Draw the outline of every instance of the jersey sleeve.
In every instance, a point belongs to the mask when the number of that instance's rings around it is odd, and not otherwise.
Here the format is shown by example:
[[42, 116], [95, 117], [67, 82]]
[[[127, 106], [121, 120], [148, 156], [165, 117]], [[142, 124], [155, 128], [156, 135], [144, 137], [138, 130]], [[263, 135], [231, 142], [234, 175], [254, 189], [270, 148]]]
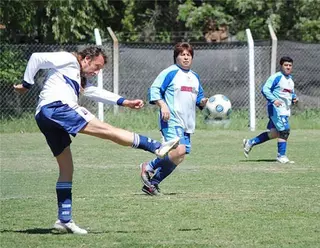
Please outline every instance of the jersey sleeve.
[[78, 63], [75, 56], [70, 53], [66, 52], [50, 52], [46, 53], [33, 53], [28, 61], [23, 80], [23, 86], [27, 88], [30, 88], [34, 83], [34, 78], [37, 72], [41, 69], [47, 69], [54, 68], [59, 69], [57, 68], [63, 67], [71, 63], [77, 64]]
[[109, 91], [102, 89], [99, 88], [89, 83], [87, 83], [85, 89], [84, 87], [83, 95], [87, 98], [94, 101], [99, 102], [101, 102], [105, 104], [116, 105], [122, 105], [122, 104], [125, 99], [119, 95]]
[[297, 97], [297, 96], [294, 90], [292, 92], [292, 99], [296, 99]]
[[202, 87], [200, 78], [198, 74], [194, 73], [198, 79], [199, 80], [198, 95], [197, 93], [196, 106], [198, 106], [202, 111], [203, 107], [200, 106], [201, 101], [204, 97], [204, 92], [203, 87]]
[[159, 100], [164, 99], [164, 95], [167, 88], [178, 71], [178, 69], [170, 70], [169, 71], [168, 69], [161, 72], [154, 81], [148, 91], [148, 99], [150, 104], [155, 104], [155, 102]]
[[270, 102], [274, 102], [277, 98], [273, 93], [273, 92], [275, 88], [278, 84], [281, 78], [281, 75], [279, 75], [275, 74], [268, 78], [264, 85], [263, 86], [261, 91], [265, 98]]

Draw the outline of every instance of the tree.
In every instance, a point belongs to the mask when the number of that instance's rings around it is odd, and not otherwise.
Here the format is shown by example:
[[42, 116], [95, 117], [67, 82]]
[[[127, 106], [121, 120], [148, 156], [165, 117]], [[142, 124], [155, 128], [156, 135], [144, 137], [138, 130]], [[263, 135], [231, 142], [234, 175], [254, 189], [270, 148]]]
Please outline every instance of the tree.
[[279, 39], [288, 39], [306, 41], [311, 41], [315, 42], [320, 40], [320, 20], [319, 16], [320, 10], [320, 5], [315, 3], [317, 0], [276, 0], [238, 0], [202, 1], [201, 5], [196, 6], [194, 1], [188, 0], [179, 6], [179, 14], [178, 18], [184, 22], [186, 27], [194, 31], [204, 28], [206, 19], [213, 18], [218, 25], [225, 23], [229, 25], [229, 32], [234, 35], [240, 40], [245, 40], [245, 29], [250, 28], [255, 39], [269, 39], [270, 35], [268, 29], [267, 24], [271, 23], [277, 34]]
[[183, 27], [177, 19], [179, 2], [174, 0], [162, 1], [154, 1], [132, 0], [123, 0], [126, 7], [123, 14], [123, 18], [121, 22], [123, 26], [120, 30], [116, 30], [123, 41], [127, 41], [162, 42], [169, 42], [173, 40], [172, 34], [176, 30], [183, 29]]
[[295, 15], [293, 16], [294, 24], [289, 32], [292, 39], [311, 42], [320, 42], [320, 1], [304, 0], [299, 1], [293, 1], [293, 7], [295, 10]]
[[23, 0], [21, 1], [11, 0], [1, 1], [0, 17], [6, 27], [2, 32], [1, 38], [6, 42], [21, 43], [27, 42], [54, 43], [66, 43], [91, 42], [93, 39], [93, 29], [97, 27], [102, 31], [106, 30], [106, 25], [113, 25], [118, 28], [117, 23], [120, 23], [120, 16], [117, 17], [116, 7], [121, 10], [122, 7], [119, 1], [112, 1], [110, 5], [108, 1], [92, 0], [55, 0], [31, 1]]
[[230, 34], [236, 36], [238, 40], [245, 40], [245, 29], [250, 28], [255, 39], [270, 39], [267, 24], [271, 23], [276, 32], [279, 39], [295, 40], [315, 42], [320, 41], [320, 5], [318, 0], [196, 0], [156, 0], [152, 1], [140, 0], [35, 0], [6, 0], [0, 2], [0, 20], [6, 28], [0, 30], [2, 41], [12, 43], [38, 42], [43, 43], [70, 43], [93, 42], [93, 28], [99, 28], [103, 37], [107, 37], [106, 33], [106, 27], [110, 26], [122, 41], [163, 42], [173, 42], [184, 39], [191, 39], [195, 41], [203, 41], [208, 21], [214, 21], [218, 28], [225, 24]]

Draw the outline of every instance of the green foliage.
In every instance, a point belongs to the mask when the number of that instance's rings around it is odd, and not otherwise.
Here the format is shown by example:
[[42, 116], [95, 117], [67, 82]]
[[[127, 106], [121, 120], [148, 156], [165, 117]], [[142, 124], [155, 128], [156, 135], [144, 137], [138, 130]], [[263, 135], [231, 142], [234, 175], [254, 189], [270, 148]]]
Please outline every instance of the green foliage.
[[208, 19], [212, 19], [216, 21], [218, 26], [219, 25], [224, 24], [229, 24], [233, 21], [233, 17], [229, 15], [225, 14], [225, 11], [223, 7], [218, 5], [212, 5], [208, 3], [204, 3], [199, 7], [195, 7], [192, 1], [188, 0], [185, 5], [180, 5], [179, 8], [179, 13], [178, 20], [184, 21], [186, 26], [187, 27], [193, 30], [200, 29], [204, 29], [204, 24]]
[[320, 41], [320, 20], [310, 20], [304, 17], [301, 17], [299, 18], [300, 22], [295, 25], [294, 28], [296, 31], [295, 37], [300, 40], [313, 42], [318, 41]]
[[209, 19], [213, 19], [217, 25], [227, 24], [231, 36], [236, 36], [241, 40], [245, 40], [244, 30], [250, 27], [254, 39], [270, 39], [267, 24], [271, 23], [276, 32], [279, 39], [318, 42], [320, 38], [320, 5], [318, 0], [299, 0], [295, 1], [281, 0], [221, 0], [217, 1], [207, 0], [198, 1], [194, 0], [178, 1], [174, 0], [160, 1], [129, 0], [115, 1], [87, 0], [78, 0], [26, 1], [7, 0], [0, 2], [0, 20], [7, 27], [0, 30], [2, 41], [14, 43], [34, 42], [47, 43], [67, 43], [94, 42], [93, 28], [100, 28], [102, 36], [108, 37], [106, 28], [111, 27], [121, 41], [164, 42], [171, 42], [185, 39], [189, 32], [193, 34], [193, 41], [203, 39], [203, 32], [206, 28], [206, 24]]
[[0, 52], [1, 61], [0, 59], [0, 80], [1, 84], [6, 84], [10, 85], [18, 83], [20, 83], [27, 63], [27, 60], [23, 58], [24, 56], [22, 52], [23, 51], [18, 50], [12, 51], [14, 50], [5, 49]]
[[158, 42], [172, 42], [172, 32], [177, 31], [180, 23], [176, 20], [177, 14], [178, 2], [173, 0], [163, 1], [123, 0], [125, 7], [123, 15], [121, 22], [123, 24], [122, 29], [117, 32], [120, 38], [120, 40], [125, 41]]
[[293, 16], [294, 22], [293, 28], [291, 32], [292, 36], [293, 37], [298, 40], [313, 42], [320, 42], [320, 1], [316, 0], [301, 0], [299, 1], [293, 1], [292, 7], [295, 11]]
[[[94, 39], [93, 34], [94, 28], [100, 28], [102, 34], [106, 29], [107, 25], [111, 25], [117, 22], [115, 6], [121, 10], [121, 6], [116, 2], [111, 6], [108, 1], [92, 0], [67, 0], [37, 1], [15, 1], [9, 0], [7, 1], [1, 1], [0, 16], [6, 28], [2, 32], [5, 41], [19, 43], [24, 42], [59, 43], [77, 43], [80, 41], [90, 42]], [[19, 37], [16, 33], [20, 33]]]
[[314, 42], [319, 41], [320, 25], [320, 21], [319, 17], [320, 9], [319, 4], [315, 4], [315, 1], [306, 0], [292, 1], [281, 0], [277, 1], [271, 0], [224, 0], [212, 2], [213, 1], [203, 1], [200, 6], [195, 6], [195, 1], [189, 0], [179, 6], [179, 14], [178, 19], [184, 22], [186, 27], [194, 31], [200, 29], [204, 29], [205, 21], [209, 18], [214, 19], [218, 25], [224, 23], [228, 24], [230, 33], [237, 36], [238, 40], [246, 40], [244, 30], [250, 28], [253, 35], [254, 39], [269, 39], [270, 35], [268, 29], [267, 24], [271, 23], [274, 29], [277, 33], [279, 39], [294, 40]]
[[138, 36], [136, 32], [135, 19], [135, 15], [133, 14], [136, 8], [135, 1], [136, 0], [123, 0], [124, 3], [126, 7], [124, 11], [124, 16], [122, 20], [121, 20], [123, 27], [124, 34], [125, 32], [133, 34], [126, 37], [123, 37], [123, 34], [119, 34], [127, 41], [136, 41], [138, 38]]
[[54, 40], [60, 43], [84, 41], [92, 41], [93, 39], [92, 35], [94, 27], [99, 27], [99, 21], [100, 17], [96, 15], [95, 9], [99, 9], [99, 11], [104, 13], [107, 16], [114, 17], [114, 9], [109, 7], [106, 1], [92, 0], [93, 1], [85, 0], [79, 1], [73, 0], [63, 1], [57, 0], [49, 1], [46, 7], [46, 12], [50, 19], [52, 23], [52, 31], [54, 35]]

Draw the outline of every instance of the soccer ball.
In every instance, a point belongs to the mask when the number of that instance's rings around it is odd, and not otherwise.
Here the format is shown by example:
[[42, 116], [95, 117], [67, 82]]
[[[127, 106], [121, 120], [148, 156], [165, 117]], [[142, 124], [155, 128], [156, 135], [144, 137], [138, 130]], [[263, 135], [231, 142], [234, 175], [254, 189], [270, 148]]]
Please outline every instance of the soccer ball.
[[205, 117], [206, 120], [222, 120], [230, 118], [230, 115], [232, 111], [231, 104], [230, 100], [225, 96], [221, 94], [217, 94], [215, 95], [210, 97], [207, 102], [204, 109]]

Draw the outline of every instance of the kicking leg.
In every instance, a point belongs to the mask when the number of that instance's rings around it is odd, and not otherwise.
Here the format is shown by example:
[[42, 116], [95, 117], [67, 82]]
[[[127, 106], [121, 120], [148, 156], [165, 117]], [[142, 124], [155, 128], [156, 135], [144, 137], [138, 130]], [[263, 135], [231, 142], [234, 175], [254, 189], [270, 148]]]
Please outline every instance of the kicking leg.
[[155, 154], [159, 157], [165, 157], [169, 151], [175, 148], [178, 144], [180, 139], [176, 138], [167, 142], [161, 144], [160, 142], [156, 141], [145, 136], [141, 135], [119, 128], [117, 128], [107, 123], [102, 122], [96, 118], [94, 118], [79, 132], [82, 133], [101, 138], [105, 139], [110, 140], [120, 145], [125, 146], [132, 146], [132, 147], [145, 150]]

